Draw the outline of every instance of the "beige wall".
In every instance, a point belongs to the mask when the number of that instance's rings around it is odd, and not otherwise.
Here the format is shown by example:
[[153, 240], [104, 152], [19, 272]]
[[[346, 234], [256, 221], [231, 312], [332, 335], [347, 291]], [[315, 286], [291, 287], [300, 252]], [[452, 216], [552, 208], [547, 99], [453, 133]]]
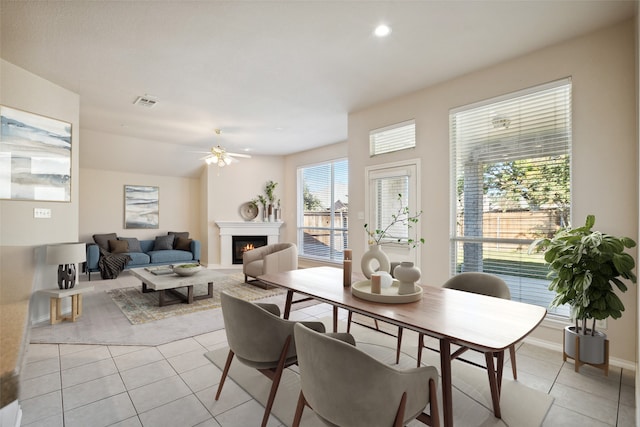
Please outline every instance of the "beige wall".
[[[200, 239], [200, 195], [198, 179], [107, 171], [94, 169], [80, 169], [80, 177], [82, 184], [80, 195], [80, 210], [79, 237], [81, 241], [93, 242], [92, 234], [115, 232], [119, 236], [143, 239], [152, 239], [169, 231], [189, 231], [191, 238]], [[159, 229], [124, 229], [124, 185], [155, 186], [159, 188]]]
[[[581, 224], [588, 213], [596, 214], [598, 228], [612, 234], [630, 236], [638, 236], [638, 156], [636, 130], [635, 30], [633, 21], [629, 22], [538, 51], [366, 109], [349, 114], [350, 203], [350, 237], [355, 259], [361, 258], [366, 244], [362, 221], [357, 214], [365, 211], [364, 194], [365, 185], [364, 168], [371, 165], [418, 157], [422, 160], [421, 182], [422, 218], [419, 223], [420, 233], [427, 240], [421, 252], [420, 268], [429, 274], [427, 282], [436, 285], [443, 283], [450, 275], [449, 240], [449, 109], [570, 76], [573, 82], [573, 220]], [[637, 331], [636, 313], [637, 289], [633, 285], [622, 298], [627, 310], [620, 320], [609, 319], [608, 326], [612, 357], [635, 364]], [[370, 130], [412, 118], [416, 120], [417, 148], [371, 159], [368, 154], [368, 134]], [[534, 337], [559, 343], [561, 338], [559, 330], [542, 327], [536, 331]]]
[[[267, 181], [272, 180], [278, 184], [275, 190], [276, 197], [281, 199], [281, 206], [285, 213], [295, 208], [295, 204], [291, 203], [284, 195], [284, 159], [279, 156], [254, 156], [248, 159], [242, 159], [230, 166], [222, 168], [215, 166], [210, 166], [204, 171], [201, 179], [206, 182], [202, 189], [208, 194], [206, 213], [207, 243], [205, 248], [207, 255], [207, 265], [213, 265], [220, 264], [220, 247], [219, 230], [214, 221], [243, 221], [238, 210], [242, 204], [253, 199], [259, 194], [264, 194], [264, 188]], [[286, 221], [280, 229], [281, 233], [286, 233], [289, 228], [294, 225]], [[280, 241], [284, 241], [281, 234]]]
[[[79, 157], [79, 96], [39, 77], [4, 60], [0, 60], [0, 104], [72, 123], [72, 142], [71, 203], [6, 200], [0, 200], [0, 246], [2, 250], [0, 261], [0, 300], [3, 304], [10, 301], [29, 299], [32, 290], [57, 287], [57, 267], [45, 265], [42, 250], [46, 244], [73, 241], [78, 241], [79, 195], [80, 181], [78, 173]], [[32, 319], [48, 317], [48, 298], [35, 295], [30, 308]], [[33, 208], [51, 208], [51, 219], [34, 219]], [[21, 268], [16, 272], [15, 265], [33, 267], [29, 269]]]

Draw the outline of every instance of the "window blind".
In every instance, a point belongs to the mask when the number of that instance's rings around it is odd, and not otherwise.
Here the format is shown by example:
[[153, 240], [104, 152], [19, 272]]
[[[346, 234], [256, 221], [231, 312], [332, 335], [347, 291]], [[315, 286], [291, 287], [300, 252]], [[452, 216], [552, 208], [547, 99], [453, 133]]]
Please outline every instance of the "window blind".
[[[450, 111], [452, 213], [452, 272], [471, 271], [483, 271], [499, 275], [509, 284], [513, 299], [547, 307], [555, 295], [548, 289], [547, 268], [541, 254], [528, 254], [528, 246], [535, 238], [552, 235], [558, 228], [569, 225], [571, 206], [571, 81], [567, 79], [455, 110]], [[558, 308], [555, 314], [568, 315], [566, 308]]]
[[299, 190], [298, 201], [298, 246], [300, 255], [322, 260], [337, 261], [343, 259], [343, 251], [348, 245], [348, 163], [346, 159], [333, 162], [300, 168], [298, 174]]
[[370, 131], [370, 156], [373, 156], [415, 147], [416, 146], [415, 125], [415, 120], [411, 120]]

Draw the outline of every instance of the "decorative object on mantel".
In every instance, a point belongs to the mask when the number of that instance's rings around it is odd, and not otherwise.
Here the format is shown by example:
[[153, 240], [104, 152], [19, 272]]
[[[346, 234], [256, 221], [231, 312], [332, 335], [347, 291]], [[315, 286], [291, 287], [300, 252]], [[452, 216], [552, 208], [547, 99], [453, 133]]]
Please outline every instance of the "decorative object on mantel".
[[352, 249], [344, 249], [343, 272], [343, 287], [350, 287], [352, 279]]
[[[531, 244], [529, 251], [544, 251], [544, 257], [549, 266], [549, 276], [554, 277], [548, 288], [557, 293], [551, 304], [552, 308], [566, 304], [571, 305], [571, 316], [575, 321], [575, 325], [565, 327], [563, 343], [563, 361], [568, 357], [574, 359], [576, 373], [582, 364], [589, 364], [603, 370], [608, 375], [608, 341], [605, 334], [595, 330], [597, 320], [603, 320], [609, 317], [616, 319], [621, 317], [624, 306], [614, 290], [612, 283], [623, 293], [628, 289], [621, 279], [626, 279], [636, 284], [636, 276], [633, 271], [635, 264], [633, 257], [625, 252], [625, 248], [634, 248], [637, 242], [627, 237], [617, 237], [597, 231], [592, 231], [596, 216], [588, 215], [584, 226], [577, 228], [561, 228], [551, 239], [547, 238], [538, 239]], [[587, 328], [587, 319], [592, 319], [591, 329]]]
[[264, 195], [261, 194], [251, 201], [257, 205], [259, 203], [262, 207], [262, 222], [276, 222], [281, 220], [280, 198], [275, 205], [276, 197], [274, 191], [278, 184], [272, 180], [269, 180], [265, 185]]
[[248, 202], [244, 203], [240, 206], [240, 216], [246, 221], [252, 221], [258, 216], [259, 210], [257, 204], [253, 200]]
[[69, 289], [74, 287], [76, 282], [76, 263], [81, 263], [86, 261], [86, 243], [60, 243], [62, 244], [48, 245], [46, 248], [46, 263], [49, 265], [58, 265], [58, 278], [57, 282], [60, 289]]
[[386, 254], [381, 249], [381, 245], [386, 244], [391, 244], [408, 245], [414, 248], [419, 244], [424, 242], [423, 238], [416, 240], [410, 238], [406, 239], [393, 236], [391, 232], [393, 226], [400, 224], [410, 228], [417, 223], [422, 212], [420, 211], [414, 215], [410, 214], [408, 206], [403, 206], [402, 199], [402, 194], [398, 194], [397, 199], [400, 205], [396, 213], [392, 214], [390, 223], [384, 228], [371, 230], [368, 223], [363, 225], [369, 238], [369, 249], [363, 256], [361, 263], [361, 268], [364, 275], [369, 279], [374, 270], [371, 266], [371, 262], [375, 260], [379, 265], [378, 270], [391, 273], [390, 261]]
[[401, 262], [394, 270], [393, 275], [400, 283], [398, 289], [398, 294], [400, 295], [413, 294], [416, 289], [416, 282], [421, 278], [421, 271], [416, 267], [415, 267], [413, 262]]

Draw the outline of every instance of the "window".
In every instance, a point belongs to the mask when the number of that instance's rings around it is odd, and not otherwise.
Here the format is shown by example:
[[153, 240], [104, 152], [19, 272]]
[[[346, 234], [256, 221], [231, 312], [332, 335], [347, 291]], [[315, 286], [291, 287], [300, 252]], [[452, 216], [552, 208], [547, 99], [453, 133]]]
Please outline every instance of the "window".
[[301, 256], [328, 261], [343, 261], [343, 249], [348, 248], [348, 163], [346, 159], [328, 163], [298, 168], [298, 246]]
[[411, 120], [382, 128], [370, 131], [370, 156], [373, 156], [415, 147], [416, 146], [415, 127], [415, 120]]
[[[512, 299], [547, 307], [555, 295], [548, 288], [547, 267], [541, 254], [528, 254], [529, 245], [535, 238], [552, 235], [558, 228], [568, 225], [571, 211], [570, 175], [571, 149], [571, 81], [566, 79], [482, 103], [450, 111], [450, 126], [452, 173], [451, 186], [453, 207], [451, 247], [452, 273], [464, 271], [483, 271], [501, 276], [510, 287]], [[568, 307], [560, 307], [549, 312], [568, 317]]]

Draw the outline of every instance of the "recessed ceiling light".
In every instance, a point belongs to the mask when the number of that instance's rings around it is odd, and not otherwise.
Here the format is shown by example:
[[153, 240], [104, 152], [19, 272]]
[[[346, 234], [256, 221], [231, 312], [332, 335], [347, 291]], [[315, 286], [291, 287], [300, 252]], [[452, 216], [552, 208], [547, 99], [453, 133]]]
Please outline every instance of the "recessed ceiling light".
[[390, 27], [384, 24], [379, 24], [375, 29], [374, 34], [378, 37], [385, 37], [389, 35], [391, 31]]

